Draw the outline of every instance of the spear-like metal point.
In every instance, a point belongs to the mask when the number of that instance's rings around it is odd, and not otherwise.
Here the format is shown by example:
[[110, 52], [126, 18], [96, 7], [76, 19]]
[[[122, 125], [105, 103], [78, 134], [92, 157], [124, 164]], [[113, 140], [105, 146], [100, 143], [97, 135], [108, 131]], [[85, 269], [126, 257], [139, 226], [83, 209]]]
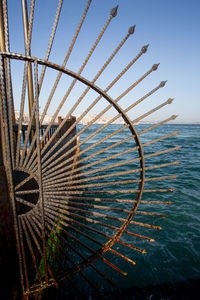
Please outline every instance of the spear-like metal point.
[[146, 52], [149, 46], [149, 44], [148, 44], [144, 46], [143, 46], [141, 50], [143, 53], [147, 53]]
[[173, 120], [177, 118], [178, 115], [172, 115], [171, 119]]
[[131, 26], [128, 31], [129, 34], [133, 34], [135, 31], [135, 29], [136, 25], [132, 26]]
[[110, 15], [113, 17], [116, 17], [117, 16], [118, 6], [118, 4], [116, 7], [111, 9]]
[[169, 98], [167, 101], [168, 104], [171, 104], [173, 102], [174, 98]]
[[152, 67], [153, 72], [154, 71], [157, 70], [160, 63], [156, 64], [155, 63]]
[[167, 81], [166, 79], [166, 81], [162, 81], [160, 84], [161, 87], [164, 87]]

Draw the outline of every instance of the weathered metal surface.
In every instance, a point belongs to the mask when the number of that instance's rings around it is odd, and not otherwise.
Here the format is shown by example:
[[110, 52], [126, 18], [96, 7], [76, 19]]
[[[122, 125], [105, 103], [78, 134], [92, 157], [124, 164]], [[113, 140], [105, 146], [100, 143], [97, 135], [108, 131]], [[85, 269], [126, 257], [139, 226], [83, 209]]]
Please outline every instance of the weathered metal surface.
[[[106, 21], [77, 72], [70, 71], [66, 66], [92, 1], [88, 1], [63, 62], [61, 66], [48, 61], [53, 43], [63, 1], [59, 0], [44, 60], [31, 56], [31, 41], [35, 1], [31, 0], [29, 18], [26, 0], [22, 0], [22, 8], [24, 24], [24, 32], [25, 54], [11, 53], [9, 49], [7, 10], [6, 0], [1, 0], [1, 37], [0, 68], [2, 151], [0, 171], [5, 172], [8, 185], [5, 184], [0, 202], [0, 217], [8, 215], [8, 210], [12, 211], [11, 218], [4, 217], [2, 224], [13, 223], [19, 267], [19, 275], [23, 295], [26, 298], [51, 286], [56, 286], [67, 279], [73, 288], [73, 275], [78, 274], [98, 292], [98, 289], [90, 277], [85, 275], [84, 271], [87, 267], [113, 285], [112, 280], [94, 263], [98, 260], [123, 275], [127, 275], [126, 271], [121, 269], [110, 258], [104, 257], [107, 251], [135, 266], [135, 258], [124, 254], [114, 246], [122, 246], [145, 255], [146, 250], [136, 246], [138, 238], [152, 243], [155, 239], [138, 233], [136, 228], [161, 230], [161, 226], [142, 222], [142, 217], [165, 217], [165, 213], [146, 210], [144, 205], [170, 205], [171, 201], [142, 200], [142, 194], [173, 192], [172, 188], [167, 185], [151, 189], [151, 182], [159, 183], [169, 179], [176, 179], [175, 175], [161, 176], [157, 177], [149, 175], [152, 170], [176, 165], [179, 163], [170, 161], [145, 166], [145, 161], [154, 157], [163, 156], [179, 149], [179, 147], [172, 147], [158, 151], [145, 152], [153, 145], [178, 134], [174, 132], [165, 136], [142, 143], [140, 139], [142, 135], [175, 118], [174, 115], [157, 124], [151, 125], [138, 132], [134, 125], [172, 102], [171, 98], [132, 120], [129, 114], [134, 108], [165, 86], [166, 81], [162, 81], [151, 90], [134, 102], [122, 108], [121, 101], [137, 86], [158, 69], [159, 64], [155, 64], [128, 87], [122, 90], [119, 96], [114, 99], [108, 93], [130, 69], [148, 50], [148, 45], [143, 46], [138, 53], [103, 90], [96, 83], [127, 40], [134, 34], [135, 26], [131, 26], [126, 34], [91, 81], [81, 75], [112, 20], [117, 16], [117, 7], [111, 10]], [[23, 67], [19, 120], [16, 124], [14, 117], [14, 100], [12, 88], [10, 60], [18, 61]], [[73, 80], [56, 102], [56, 107], [50, 120], [46, 126], [44, 121], [60, 83], [61, 76]], [[47, 69], [52, 70], [56, 73], [54, 85], [46, 97], [40, 97]], [[82, 84], [84, 90], [74, 99], [70, 99], [71, 103], [63, 118], [58, 117], [77, 83]], [[77, 125], [99, 105], [100, 109], [86, 124], [78, 129]], [[114, 115], [103, 124], [96, 126], [98, 120], [112, 110]], [[29, 102], [29, 119], [27, 124], [23, 123], [25, 104]], [[116, 128], [107, 132], [109, 126], [121, 118], [123, 122]], [[84, 104], [84, 109], [77, 118], [71, 116]], [[134, 238], [134, 242], [125, 241], [121, 238], [123, 234]], [[90, 102], [86, 100], [91, 91], [94, 95]], [[0, 233], [11, 236], [4, 228]], [[121, 139], [116, 138], [121, 134]]]

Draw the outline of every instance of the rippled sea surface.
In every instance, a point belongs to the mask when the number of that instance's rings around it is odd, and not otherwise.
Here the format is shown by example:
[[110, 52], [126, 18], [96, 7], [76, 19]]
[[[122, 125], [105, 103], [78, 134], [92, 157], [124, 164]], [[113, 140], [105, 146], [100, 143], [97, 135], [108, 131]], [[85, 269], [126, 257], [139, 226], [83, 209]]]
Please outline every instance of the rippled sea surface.
[[[144, 288], [153, 285], [172, 284], [180, 282], [186, 282], [189, 280], [200, 280], [200, 125], [171, 125], [163, 125], [141, 136], [141, 142], [144, 143], [176, 131], [180, 131], [179, 135], [163, 141], [152, 146], [152, 151], [158, 151], [169, 148], [171, 146], [181, 146], [181, 149], [168, 154], [168, 161], [180, 161], [180, 165], [158, 169], [154, 171], [153, 176], [163, 176], [176, 174], [178, 178], [174, 180], [171, 179], [167, 181], [167, 188], [175, 188], [175, 192], [171, 193], [150, 193], [143, 195], [143, 200], [149, 200], [172, 201], [173, 205], [158, 206], [154, 211], [167, 214], [167, 218], [152, 218], [151, 223], [162, 227], [162, 231], [141, 229], [138, 233], [150, 236], [156, 240], [153, 243], [144, 241], [140, 239], [134, 241], [138, 247], [147, 249], [147, 254], [142, 254], [135, 252], [131, 249], [127, 248], [122, 250], [119, 246], [119, 251], [137, 261], [135, 267], [116, 256], [114, 263], [129, 274], [125, 278], [111, 269], [106, 270], [108, 276], [114, 279], [118, 287], [126, 290], [136, 287]], [[162, 163], [163, 158], [156, 157], [151, 160], [146, 162], [147, 167], [151, 162]], [[106, 134], [112, 131], [114, 126], [117, 128], [118, 125], [112, 125], [107, 128]], [[135, 128], [139, 131], [150, 125], [139, 125]], [[151, 182], [151, 189], [158, 187], [156, 182]], [[120, 140], [123, 136], [119, 134], [113, 138], [117, 140]], [[104, 130], [102, 137], [106, 135]], [[161, 188], [165, 187], [161, 183]], [[146, 221], [144, 217], [142, 221]], [[126, 241], [126, 236], [123, 240]]]

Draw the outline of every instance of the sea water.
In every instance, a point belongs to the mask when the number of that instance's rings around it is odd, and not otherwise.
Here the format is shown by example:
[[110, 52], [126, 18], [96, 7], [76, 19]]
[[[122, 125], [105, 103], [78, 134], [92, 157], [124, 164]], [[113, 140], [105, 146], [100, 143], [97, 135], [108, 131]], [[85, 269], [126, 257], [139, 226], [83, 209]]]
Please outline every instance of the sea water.
[[[111, 269], [106, 269], [107, 276], [112, 278], [119, 288], [146, 287], [152, 285], [158, 285], [166, 283], [173, 283], [196, 279], [200, 279], [200, 124], [190, 124], [186, 125], [178, 124], [170, 124], [168, 125], [163, 125], [149, 132], [145, 135], [141, 137], [141, 142], [145, 142], [173, 132], [177, 130], [181, 133], [176, 137], [172, 137], [159, 143], [154, 146], [153, 151], [159, 151], [172, 146], [181, 146], [180, 150], [169, 154], [171, 161], [180, 161], [180, 164], [174, 168], [169, 167], [157, 169], [154, 176], [177, 175], [177, 179], [167, 180], [167, 186], [171, 188], [175, 188], [175, 192], [171, 193], [152, 193], [147, 195], [149, 200], [172, 201], [172, 205], [161, 206], [151, 210], [167, 214], [167, 218], [157, 218], [147, 219], [150, 224], [158, 225], [162, 227], [161, 231], [149, 229], [146, 232], [141, 228], [141, 234], [145, 234], [155, 239], [153, 243], [145, 241], [141, 239], [134, 239], [135, 246], [146, 249], [147, 254], [143, 254], [135, 252], [131, 249], [119, 245], [118, 251], [135, 260], [137, 265], [133, 266], [115, 255], [114, 263], [123, 270], [127, 272], [128, 276], [124, 277]], [[111, 125], [102, 133], [102, 138], [119, 127], [119, 125]], [[137, 132], [151, 125], [143, 124], [136, 126]], [[116, 141], [125, 137], [123, 133], [113, 137]], [[130, 237], [125, 236], [123, 240], [131, 243]], [[151, 182], [151, 189], [154, 189], [154, 182]], [[96, 264], [102, 267], [103, 263], [100, 262]], [[97, 129], [100, 125], [94, 125]], [[87, 136], [83, 134], [82, 139]], [[90, 271], [86, 270], [88, 276]], [[154, 158], [155, 161], [161, 158]], [[95, 129], [91, 127], [91, 132]], [[83, 127], [80, 124], [79, 129]], [[100, 134], [97, 139], [101, 138]], [[128, 153], [127, 159], [130, 158]], [[112, 150], [108, 154], [112, 154]], [[147, 221], [144, 217], [144, 222]], [[91, 143], [96, 141], [94, 139]], [[145, 194], [143, 198], [147, 197]]]

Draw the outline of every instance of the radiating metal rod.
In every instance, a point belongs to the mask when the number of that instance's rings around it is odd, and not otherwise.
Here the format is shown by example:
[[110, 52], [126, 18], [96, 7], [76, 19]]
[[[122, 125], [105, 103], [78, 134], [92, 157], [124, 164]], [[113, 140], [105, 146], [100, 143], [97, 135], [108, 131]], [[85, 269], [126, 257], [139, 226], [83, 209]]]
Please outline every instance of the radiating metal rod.
[[[67, 240], [62, 236], [64, 235], [60, 234], [56, 231], [47, 223], [47, 228], [49, 229], [49, 233], [53, 232], [55, 236], [56, 236], [63, 242], [64, 242], [67, 247], [71, 249], [80, 257], [85, 261], [87, 260], [84, 255], [80, 253], [77, 249], [67, 242]], [[95, 266], [92, 264], [88, 265], [92, 268], [101, 276], [113, 286], [114, 286], [113, 282], [103, 273]], [[73, 262], [70, 258], [68, 254], [66, 256], [66, 250], [63, 250], [63, 249], [59, 244], [54, 241], [56, 240], [51, 238], [52, 242], [55, 243], [62, 253], [72, 262]], [[48, 222], [53, 226], [54, 226], [56, 225], [55, 224], [52, 220], [48, 218]], [[63, 228], [58, 225], [55, 226], [57, 227], [62, 233]], [[90, 280], [89, 282], [87, 277], [85, 278], [91, 285], [91, 281]], [[81, 272], [80, 272], [84, 278], [85, 275]], [[76, 266], [75, 263], [74, 266]], [[50, 238], [50, 233], [49, 236]], [[95, 288], [96, 290], [96, 285]]]
[[[89, 124], [91, 125], [90, 123], [79, 132], [68, 142], [63, 146], [43, 164], [43, 167], [47, 166], [54, 170], [56, 169], [56, 167], [52, 168], [53, 165], [57, 165], [57, 169], [58, 167], [58, 162], [62, 161], [67, 156], [74, 151], [93, 137], [98, 133], [104, 129], [114, 121], [122, 115], [119, 113], [109, 121], [105, 124], [99, 128], [82, 141], [78, 142], [75, 146], [70, 147], [70, 149], [56, 159], [55, 159], [58, 155], [60, 153], [68, 146], [71, 144], [72, 146], [72, 143], [82, 132], [86, 130], [86, 127], [89, 127]], [[159, 88], [164, 86], [162, 81], [159, 85], [144, 96], [124, 110], [125, 114], [127, 112], [141, 102], [157, 91]], [[43, 168], [43, 173], [45, 173], [46, 169], [47, 168]], [[111, 104], [105, 109], [106, 111], [108, 107], [111, 108]], [[52, 161], [51, 165], [49, 163]], [[44, 162], [44, 157], [43, 160]]]
[[[118, 230], [121, 228], [105, 223], [101, 222], [97, 220], [89, 218], [90, 217], [85, 217], [81, 215], [79, 215], [79, 219], [81, 219], [85, 221], [89, 221], [89, 222], [103, 226], [114, 230]], [[133, 233], [134, 232], [126, 231], [125, 229], [125, 233], [129, 235], [130, 235], [143, 239], [145, 239], [152, 242], [153, 240], [154, 242], [154, 239], [141, 235]], [[56, 201], [54, 198], [53, 202], [56, 204], [57, 202], [58, 204], [61, 203], [66, 204], [66, 202], [62, 201]], [[134, 201], [129, 200], [133, 203], [136, 201]], [[48, 198], [48, 201], [52, 199], [50, 198]]]
[[[126, 184], [139, 183], [141, 182], [141, 179], [135, 179], [131, 180], [125, 180], [109, 182], [105, 182], [81, 185], [75, 185], [76, 183], [75, 181], [73, 186], [71, 183], [65, 182], [66, 183], [53, 184], [48, 186], [48, 190], [51, 191], [65, 191], [69, 190], [70, 191], [84, 188], [84, 189], [96, 187], [113, 186], [117, 186]], [[171, 175], [169, 176], [165, 176], [155, 177], [145, 178], [145, 182], [156, 181], [160, 181], [168, 179], [175, 179], [178, 177], [175, 175]], [[88, 178], [89, 183], [90, 182], [90, 178]], [[97, 179], [99, 179], [98, 177], [97, 175]]]
[[[136, 158], [113, 164], [107, 165], [109, 166], [102, 167], [88, 171], [81, 173], [81, 176], [85, 176], [91, 174], [103, 171], [117, 167], [121, 166], [138, 161], [142, 160], [141, 159], [139, 156], [138, 158]], [[95, 161], [86, 165], [67, 172], [65, 172], [65, 176], [67, 175], [71, 175], [71, 174], [85, 169], [105, 161], [108, 159], [106, 157], [98, 161]], [[159, 155], [165, 154], [169, 152], [179, 150], [180, 148], [179, 146], [164, 150], [158, 152], [152, 153], [144, 156], [144, 160], [145, 159]], [[64, 169], [60, 169], [59, 172], [65, 171]], [[56, 173], [53, 174], [54, 175], [56, 175]], [[52, 175], [51, 173], [51, 177]]]
[[[73, 38], [71, 42], [70, 46], [68, 50], [65, 58], [63, 62], [62, 66], [65, 67], [69, 58], [73, 48], [78, 36], [84, 21], [87, 14], [89, 8], [91, 4], [92, 0], [88, 0], [84, 11], [80, 21]], [[50, 94], [50, 95], [46, 104], [42, 115], [40, 121], [42, 125], [42, 123], [46, 114], [51, 101], [56, 89], [60, 79], [62, 75], [62, 72], [60, 71], [55, 82]]]
[[[80, 75], [84, 69], [90, 58], [97, 46], [107, 28], [113, 18], [113, 16], [111, 13], [108, 19], [102, 29], [96, 40], [93, 45], [84, 61], [80, 68], [78, 72], [78, 75]], [[77, 79], [73, 79], [73, 80], [65, 95], [60, 103], [57, 108], [51, 120], [46, 129], [42, 139], [44, 139], [44, 136], [46, 136], [50, 129], [57, 116], [66, 100], [71, 92], [77, 81]]]
[[[97, 255], [99, 259], [100, 259], [108, 265], [113, 268], [119, 272], [124, 275], [126, 275], [126, 273], [121, 270], [114, 265], [106, 259], [104, 258], [100, 255], [96, 254], [96, 251], [94, 250], [74, 236], [68, 232], [63, 228], [61, 228], [65, 234], [66, 234], [85, 248], [96, 256]], [[78, 233], [82, 234], [84, 233], [76, 228], [74, 228], [71, 224], [71, 219], [65, 216], [64, 218], [66, 221], [69, 220], [70, 224], [69, 224], [62, 220], [60, 220], [60, 224], [61, 224], [70, 228], [74, 231], [78, 232]], [[47, 220], [49, 220], [48, 218], [52, 219], [56, 221], [57, 219], [57, 217], [56, 217], [50, 213], [50, 215], [46, 210], [45, 213]], [[88, 261], [87, 259], [86, 264], [88, 265], [92, 264], [87, 262]], [[54, 225], [58, 225], [56, 224], [54, 223]]]
[[[71, 44], [69, 48], [66, 56], [63, 62], [62, 67], [65, 67], [73, 48], [79, 33], [86, 16], [92, 0], [88, 0], [88, 1], [81, 19], [74, 36], [72, 40]], [[63, 73], [64, 72], [60, 71], [57, 77], [47, 102], [42, 115], [41, 117], [40, 124], [42, 124], [49, 106], [54, 94], [61, 77]], [[36, 135], [35, 135], [30, 146], [30, 151], [27, 156], [25, 161], [25, 165], [26, 164], [30, 156], [32, 149], [33, 151], [34, 144], [36, 140]], [[36, 155], [36, 153], [34, 152], [35, 154], [33, 155]], [[46, 65], [42, 65], [45, 66], [46, 68]]]
[[[47, 176], [44, 175], [43, 178], [43, 182], [51, 182], [51, 178], [54, 178], [52, 179], [55, 183], [57, 178], [58, 179], [64, 177], [70, 173], [67, 173], [66, 170], [72, 167], [70, 167], [70, 166], [66, 166], [59, 175], [60, 171], [59, 173], [60, 169], [58, 172], [54, 172], [51, 174]], [[113, 173], [113, 176], [116, 176], [128, 174], [132, 172], [139, 172], [142, 170], [140, 169], [136, 169], [134, 170], [127, 171], [121, 172]], [[84, 160], [84, 158], [79, 161], [79, 163], [80, 163], [91, 158], [95, 156], [95, 153], [85, 158]], [[81, 177], [77, 174], [75, 174], [71, 176], [73, 179], [77, 177]], [[175, 131], [175, 132], [170, 135], [172, 136], [178, 134], [178, 131]], [[101, 175], [106, 178], [107, 176], [109, 177], [112, 175]], [[144, 146], [145, 144], [147, 147], [147, 143], [146, 143], [142, 145]], [[169, 135], [170, 136], [165, 136], [166, 138], [171, 136]], [[156, 143], [159, 140], [155, 140]], [[107, 148], [104, 148], [105, 152]], [[98, 153], [97, 151], [96, 153]], [[150, 142], [149, 143], [150, 145]], [[176, 163], [177, 165], [177, 162]], [[77, 168], [76, 169], [77, 171]]]
[[[46, 52], [45, 58], [46, 62], [49, 58], [49, 57], [53, 43], [57, 27], [60, 15], [63, 2], [63, 0], [59, 0], [54, 21], [50, 37], [48, 45]], [[42, 85], [46, 69], [46, 66], [44, 65], [41, 72], [39, 81], [39, 85], [38, 90], [39, 88], [39, 94], [42, 86]]]
[[[132, 220], [131, 222], [130, 220], [130, 224], [137, 225], [143, 227], [151, 228], [154, 229], [161, 230], [161, 227], [159, 226], [152, 225], [143, 223], [141, 222], [137, 222]], [[101, 214], [103, 218], [109, 219], [121, 222], [125, 223], [123, 222], [127, 221], [126, 219], [112, 216], [104, 214]], [[80, 215], [76, 214], [76, 217], [79, 218], [80, 218]], [[72, 213], [69, 214], [72, 215]], [[74, 213], [73, 214], [74, 216]]]
[[[26, 257], [24, 246], [24, 242], [22, 230], [22, 226], [20, 220], [20, 218], [18, 218], [19, 224], [19, 237], [21, 249], [22, 255], [23, 270], [24, 272], [26, 285], [26, 289], [29, 290], [30, 286], [29, 287], [29, 282], [27, 266]], [[22, 286], [23, 292], [25, 292], [25, 288], [24, 277], [22, 277], [21, 280], [23, 280], [23, 284]]]
[[[63, 203], [65, 203], [71, 200], [84, 201], [105, 202], [128, 203], [132, 203], [132, 204], [136, 202], [136, 200], [113, 198], [106, 198], [100, 197], [102, 198], [96, 197], [85, 197], [79, 196], [65, 195], [53, 195], [54, 199], [54, 201], [62, 202], [62, 200], [66, 200]], [[157, 201], [145, 200], [141, 200], [140, 204], [166, 204], [168, 205], [172, 203], [169, 201]]]
[[40, 282], [42, 282], [42, 280], [40, 272], [37, 264], [36, 259], [32, 245], [29, 235], [27, 231], [27, 229], [22, 216], [21, 218], [20, 216], [20, 219], [23, 229], [26, 239], [26, 240], [29, 250], [30, 251], [33, 263], [35, 269]]
[[[4, 61], [5, 83], [4, 81], [7, 97], [7, 105], [8, 117], [7, 115], [9, 122], [8, 127], [9, 133], [11, 153], [12, 153], [11, 159], [12, 165], [14, 165], [15, 151], [15, 137], [13, 131], [13, 126], [15, 123], [15, 118], [13, 94], [12, 88], [11, 73], [10, 59], [6, 58]], [[10, 50], [9, 34], [8, 19], [7, 0], [1, 0], [0, 9], [0, 15], [1, 19], [0, 26], [0, 42], [1, 42], [0, 46], [0, 50], [3, 51], [9, 52]], [[2, 119], [1, 122], [2, 124], [3, 117], [2, 115]]]
[[[129, 69], [140, 57], [143, 54], [147, 51], [148, 46], [143, 46], [141, 50], [137, 56], [125, 67], [107, 87], [105, 90], [105, 92], [109, 91], [111, 87], [113, 87], [117, 82]], [[61, 141], [67, 136], [84, 116], [85, 115], [89, 112], [102, 97], [102, 95], [100, 95], [95, 99], [97, 100], [93, 101], [91, 105], [85, 111], [81, 116], [81, 117], [77, 119], [75, 123], [69, 128], [60, 140]], [[31, 159], [29, 162], [28, 167], [31, 164], [34, 158], [34, 156], [33, 155]], [[87, 127], [86, 130], [92, 123], [93, 125], [94, 120], [93, 120], [85, 127]], [[43, 150], [45, 151], [45, 149], [49, 146], [47, 142]], [[45, 155], [43, 159], [46, 159]], [[81, 130], [80, 135], [82, 132]], [[56, 143], [55, 146], [57, 146]], [[98, 115], [97, 118], [98, 120]], [[49, 141], [50, 143], [50, 140]]]
[[[31, 27], [29, 31], [28, 28], [28, 17], [27, 2], [26, 0], [22, 0], [22, 11], [23, 15], [24, 33], [24, 39], [25, 43], [26, 55], [31, 55], [30, 46], [31, 34], [32, 30], [32, 26], [29, 27]], [[34, 98], [33, 85], [32, 68], [31, 63], [28, 63], [28, 89], [29, 107], [29, 117], [31, 117], [32, 110], [33, 108]], [[31, 10], [32, 14], [30, 16], [30, 24], [32, 23], [31, 20], [33, 21], [33, 14], [35, 1], [33, 0], [31, 2]], [[35, 119], [33, 116], [32, 123], [34, 126], [35, 124]], [[33, 137], [33, 132], [32, 135]]]
[[[51, 165], [57, 164], [59, 161], [68, 155], [73, 151], [79, 147], [105, 128], [110, 124], [121, 116], [120, 112], [108, 122], [100, 128], [91, 134], [86, 138], [82, 141], [78, 143], [74, 146], [69, 148], [71, 149], [66, 152], [66, 153], [62, 155], [51, 163]], [[58, 150], [57, 153], [52, 156], [44, 163], [44, 167], [48, 164], [60, 153], [79, 136], [88, 128], [93, 124], [95, 120], [96, 120], [100, 117], [112, 107], [112, 104], [109, 104], [106, 108], [101, 111], [94, 119], [79, 132], [67, 143]], [[120, 100], [132, 89], [154, 70], [153, 67], [144, 75], [130, 87], [119, 96], [115, 101], [116, 104], [119, 100]], [[158, 87], [146, 95], [146, 96], [142, 97], [142, 101], [152, 94], [153, 93], [159, 88], [160, 88], [160, 84], [159, 87]], [[64, 137], [66, 135], [64, 135], [61, 140], [59, 140], [56, 144], [59, 144]], [[53, 148], [49, 151], [53, 152]], [[45, 158], [45, 156], [44, 155], [43, 162]], [[54, 148], [57, 146], [55, 144]], [[44, 171], [42, 172], [45, 172], [45, 168]]]
[[[100, 76], [112, 60], [117, 53], [121, 48], [126, 41], [130, 35], [134, 33], [135, 26], [131, 27], [130, 27], [128, 32], [124, 38], [119, 44], [117, 47], [102, 67], [98, 72], [92, 81], [92, 83], [95, 83], [96, 81]], [[59, 127], [56, 131], [52, 137], [52, 141], [53, 139], [66, 122], [68, 119], [72, 114], [76, 108], [84, 98], [88, 92], [91, 88], [89, 87], [87, 87], [67, 114], [66, 116], [59, 126]]]
[[[72, 267], [76, 268], [77, 266], [75, 262], [72, 259], [68, 253], [66, 249], [64, 251], [61, 245], [49, 234], [49, 238], [56, 248], [64, 255], [67, 260], [71, 263]], [[81, 270], [79, 273], [89, 284], [90, 285], [99, 293], [99, 290], [97, 286], [90, 280], [88, 278]], [[62, 269], [65, 274], [66, 272], [64, 266], [62, 266], [61, 262], [58, 257], [58, 256], [55, 255], [51, 248], [51, 247], [48, 246], [48, 248], [54, 256], [58, 262]], [[58, 238], [58, 235], [54, 229], [52, 228], [47, 224], [47, 228], [49, 229], [49, 233], [53, 232]], [[60, 236], [59, 237], [60, 239]]]
[[[45, 181], [45, 177], [43, 181], [43, 186], [47, 187], [58, 183], [64, 183], [66, 184], [87, 182], [88, 180], [90, 181], [98, 179], [98, 180], [103, 178], [103, 179], [117, 176], [122, 175], [128, 174], [136, 172], [135, 170], [130, 170], [128, 171], [124, 171], [110, 174], [98, 176], [90, 177], [74, 180], [74, 178], [79, 177], [78, 174], [73, 175], [75, 176], [70, 176], [70, 179], [60, 175], [56, 176], [57, 177], [54, 176], [52, 180], [49, 176]], [[155, 143], [163, 140], [176, 135], [180, 132], [176, 131], [175, 132], [157, 139], [150, 141], [146, 143], [142, 144], [143, 147], [148, 146]], [[97, 152], [92, 154], [85, 158], [79, 161], [79, 164], [86, 160], [88, 160], [93, 157], [97, 155], [94, 154], [101, 152], [99, 153], [105, 152], [109, 149], [113, 148], [113, 144], [114, 145], [117, 143], [112, 144], [112, 145], [102, 149]], [[64, 177], [59, 180], [60, 179], [56, 179], [60, 177]], [[129, 148], [130, 152], [134, 149], [133, 147], [131, 151]], [[124, 153], [122, 151], [122, 153], [120, 155]], [[66, 170], [68, 166], [65, 169], [66, 172]], [[142, 169], [138, 169], [136, 170], [140, 170]]]
[[[96, 233], [102, 236], [103, 236], [108, 239], [113, 239], [113, 237], [98, 230], [92, 227], [79, 222], [80, 221], [77, 221], [72, 218], [72, 214], [69, 214], [71, 213], [62, 209], [58, 208], [57, 210], [62, 213], [62, 217], [65, 218], [65, 214], [68, 215], [67, 219], [73, 220], [72, 222], [80, 226]], [[115, 241], [120, 244], [124, 245], [136, 251], [143, 253], [143, 254], [147, 252], [143, 249], [140, 249], [130, 244], [124, 242], [118, 239]], [[71, 207], [67, 207], [68, 210], [83, 212], [91, 213], [92, 214], [101, 216], [101, 214], [93, 212], [89, 212], [86, 210], [73, 208]], [[58, 215], [58, 213], [56, 212], [52, 212], [51, 210], [51, 213]], [[48, 205], [46, 205], [46, 208], [49, 212]], [[88, 236], [89, 239], [92, 239], [90, 238], [92, 237]], [[53, 206], [51, 202], [51, 207]], [[57, 207], [55, 204], [54, 207]]]
[[[124, 209], [107, 206], [91, 204], [82, 203], [78, 202], [70, 201], [67, 203], [63, 201], [59, 201], [59, 202], [51, 198], [47, 199], [52, 203], [62, 208], [67, 208], [68, 210], [68, 206], [76, 209], [77, 205], [78, 207], [80, 206], [97, 209], [110, 211], [114, 211], [121, 212], [130, 213], [131, 211], [131, 209]], [[151, 216], [166, 217], [166, 214], [154, 213], [152, 212], [138, 211], [137, 210], [136, 215], [146, 215]], [[90, 213], [93, 213], [93, 211], [90, 211]]]

